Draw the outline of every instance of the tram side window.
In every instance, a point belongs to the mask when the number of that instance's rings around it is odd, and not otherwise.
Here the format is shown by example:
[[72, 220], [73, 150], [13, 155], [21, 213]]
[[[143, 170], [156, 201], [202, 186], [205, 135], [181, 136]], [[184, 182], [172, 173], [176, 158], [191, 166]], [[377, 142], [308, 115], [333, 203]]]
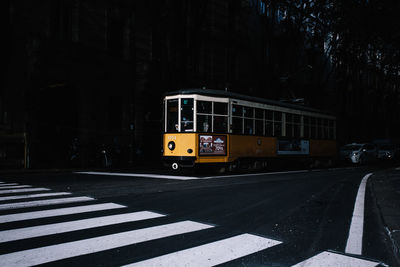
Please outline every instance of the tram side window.
[[207, 114], [211, 114], [212, 112], [212, 102], [206, 101], [197, 101], [197, 113]]
[[293, 137], [293, 115], [288, 113], [286, 113], [286, 136], [289, 137]]
[[227, 132], [228, 118], [227, 116], [218, 116], [214, 115], [214, 132], [217, 133], [225, 133]]
[[214, 102], [214, 114], [223, 115], [228, 115], [228, 104], [226, 103]]
[[304, 115], [303, 121], [304, 129], [303, 127], [304, 131], [304, 138], [309, 138], [310, 136], [310, 122], [309, 117], [305, 116]]
[[242, 118], [236, 117], [232, 117], [232, 133], [235, 134], [242, 134]]
[[227, 103], [213, 102], [214, 107], [213, 122], [213, 132], [220, 133], [226, 133], [228, 128], [228, 105]]
[[197, 109], [197, 131], [199, 132], [203, 132], [207, 133], [212, 131], [212, 102], [206, 101], [197, 101], [196, 107]]
[[167, 132], [178, 132], [178, 99], [172, 99], [167, 101]]
[[243, 113], [244, 117], [251, 118], [253, 118], [254, 110], [253, 108], [249, 107], [243, 107]]
[[278, 137], [282, 136], [282, 113], [280, 112], [276, 112], [275, 110], [274, 115], [274, 136]]
[[232, 105], [232, 133], [235, 134], [243, 134], [243, 117], [242, 119], [243, 113], [243, 107], [238, 105]]
[[193, 130], [193, 107], [194, 107], [193, 103], [193, 99], [181, 99], [181, 132], [192, 132]]
[[328, 120], [328, 125], [329, 139], [334, 139], [334, 121], [332, 120]]
[[310, 138], [315, 139], [317, 138], [317, 131], [316, 122], [316, 118], [310, 118], [310, 124], [311, 128], [310, 126], [311, 131]]
[[317, 138], [320, 139], [324, 139], [323, 133], [324, 135], [323, 128], [323, 119], [319, 118], [317, 120]]
[[317, 118], [317, 129], [318, 129], [317, 133], [317, 137], [320, 139], [324, 139], [323, 123], [323, 119], [319, 118], [318, 120]]
[[243, 107], [238, 105], [232, 105], [232, 116], [241, 117], [243, 116]]
[[301, 126], [300, 117], [299, 115], [293, 115], [293, 129], [294, 137], [300, 137], [301, 133], [300, 130]]
[[264, 122], [263, 124], [264, 114], [264, 110], [255, 108], [255, 134], [258, 136], [262, 136], [264, 131], [263, 126]]
[[244, 134], [248, 135], [252, 135], [254, 134], [253, 125], [253, 119], [251, 119], [245, 118], [244, 121]]
[[326, 139], [330, 139], [329, 132], [329, 123], [328, 119], [324, 119], [323, 122], [324, 120], [323, 124], [324, 126], [323, 125], [324, 129], [324, 138]]
[[265, 113], [265, 135], [268, 136], [273, 136], [274, 131], [272, 130], [274, 129], [273, 124], [273, 111], [269, 110], [266, 110]]
[[244, 107], [243, 112], [245, 118], [244, 121], [244, 134], [251, 135], [255, 134], [254, 133], [254, 126], [253, 122], [254, 118], [254, 109], [250, 107]]
[[203, 132], [207, 133], [212, 131], [211, 126], [212, 125], [211, 120], [212, 116], [210, 115], [199, 115], [198, 113], [197, 118], [197, 131], [199, 132]]

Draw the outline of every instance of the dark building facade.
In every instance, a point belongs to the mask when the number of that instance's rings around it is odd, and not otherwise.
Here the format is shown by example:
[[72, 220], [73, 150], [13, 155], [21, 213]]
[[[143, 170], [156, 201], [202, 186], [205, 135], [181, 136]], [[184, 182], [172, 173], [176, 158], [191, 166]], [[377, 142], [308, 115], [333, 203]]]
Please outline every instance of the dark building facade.
[[[201, 87], [247, 91], [257, 87], [252, 60], [257, 57], [248, 41], [252, 33], [249, 29], [259, 15], [256, 1], [103, 1], [56, 0], [35, 2], [19, 0], [7, 2], [9, 33], [6, 67], [7, 71], [1, 91], [1, 111], [0, 130], [3, 135], [22, 133], [26, 135], [26, 153], [29, 157], [29, 167], [35, 168], [72, 166], [90, 167], [99, 165], [99, 151], [105, 147], [114, 153], [114, 162], [124, 167], [141, 158], [159, 159], [161, 138], [162, 96], [164, 92], [180, 88]], [[78, 148], [79, 160], [71, 164], [74, 141]]]

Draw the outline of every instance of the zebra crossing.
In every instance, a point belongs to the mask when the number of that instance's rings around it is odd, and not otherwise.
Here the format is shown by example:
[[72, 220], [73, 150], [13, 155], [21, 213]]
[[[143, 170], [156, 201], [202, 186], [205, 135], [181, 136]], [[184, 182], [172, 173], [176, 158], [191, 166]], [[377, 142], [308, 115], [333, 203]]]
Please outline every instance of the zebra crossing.
[[[4, 252], [0, 250], [0, 265], [5, 266], [29, 266], [65, 260], [78, 259], [83, 256], [95, 256], [111, 250], [153, 242], [166, 238], [179, 238], [186, 234], [203, 233], [216, 228], [216, 225], [188, 220], [178, 221], [168, 221], [169, 215], [151, 211], [130, 211], [129, 207], [114, 203], [102, 203], [94, 198], [85, 196], [75, 196], [69, 192], [52, 192], [47, 188], [38, 188], [28, 185], [0, 182], [0, 248], [8, 248]], [[282, 241], [272, 239], [248, 233], [243, 233], [174, 251], [140, 260], [127, 261], [121, 265], [128, 266], [213, 266], [231, 261], [278, 246]], [[331, 252], [322, 252], [293, 266], [343, 266], [351, 262], [351, 266], [378, 266], [378, 262], [352, 257]], [[58, 242], [57, 236], [74, 232], [93, 229], [104, 229], [108, 227], [114, 227], [112, 231], [99, 231], [94, 235], [84, 238], [85, 234], [68, 240], [62, 239]], [[34, 238], [42, 239], [49, 236], [53, 242], [40, 242], [37, 247], [10, 247], [15, 243]], [[44, 221], [53, 218], [57, 221], [50, 223]], [[137, 227], [134, 223], [141, 223]]]

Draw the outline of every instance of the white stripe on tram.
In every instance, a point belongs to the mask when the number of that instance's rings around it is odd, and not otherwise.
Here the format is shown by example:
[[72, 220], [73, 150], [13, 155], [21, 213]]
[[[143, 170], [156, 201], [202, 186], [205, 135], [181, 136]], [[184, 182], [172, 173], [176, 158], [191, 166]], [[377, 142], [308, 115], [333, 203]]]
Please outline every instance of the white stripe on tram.
[[166, 175], [152, 174], [132, 173], [121, 173], [103, 172], [75, 172], [78, 174], [100, 175], [111, 176], [122, 176], [131, 177], [148, 178], [165, 179], [184, 180], [190, 180], [199, 179], [198, 177], [186, 176], [180, 176]]
[[360, 184], [357, 195], [350, 227], [349, 234], [346, 246], [345, 252], [351, 254], [362, 255], [363, 228], [364, 226], [364, 210], [365, 194], [367, 182], [368, 178], [373, 174], [369, 173], [369, 174], [365, 175]]
[[278, 241], [249, 234], [240, 235], [225, 239], [195, 247], [169, 254], [143, 261], [131, 264], [125, 266], [212, 266], [228, 262], [241, 257], [272, 247], [281, 243], [282, 242]]
[[98, 204], [79, 206], [67, 208], [54, 209], [29, 212], [20, 213], [5, 215], [0, 216], [0, 223], [5, 223], [19, 221], [35, 219], [42, 218], [53, 217], [67, 215], [83, 213], [99, 211], [115, 209], [121, 208], [125, 208], [127, 207], [122, 205], [111, 203], [107, 203], [103, 204]]
[[69, 232], [86, 229], [111, 225], [129, 222], [144, 220], [166, 216], [164, 215], [147, 211], [140, 211], [131, 213], [105, 216], [87, 219], [51, 224], [15, 229], [3, 231], [0, 231], [0, 243], [24, 239], [43, 236]]
[[19, 193], [33, 192], [42, 191], [49, 191], [52, 189], [44, 188], [28, 188], [24, 189], [16, 189], [4, 190], [0, 190], [0, 194], [4, 194]]
[[0, 190], [9, 189], [15, 189], [26, 188], [30, 188], [33, 186], [29, 185], [18, 185], [14, 186], [6, 186], [0, 187]]
[[372, 267], [380, 265], [378, 264], [380, 263], [367, 260], [357, 258], [339, 254], [330, 252], [323, 252], [315, 256], [292, 266], [293, 267], [317, 267], [326, 266], [333, 267], [352, 266]]
[[57, 193], [46, 193], [38, 194], [22, 195], [10, 196], [4, 197], [0, 197], [0, 201], [14, 200], [32, 198], [36, 198], [45, 197], [56, 196], [69, 195], [73, 193], [67, 192], [59, 192]]
[[9, 186], [16, 185], [20, 185], [17, 183], [0, 183], [0, 188], [4, 186]]
[[64, 198], [45, 200], [41, 200], [25, 202], [20, 202], [5, 204], [0, 205], [0, 210], [4, 210], [15, 209], [31, 207], [44, 206], [49, 205], [62, 204], [78, 202], [90, 201], [95, 199], [88, 197], [72, 197], [70, 198]]
[[0, 256], [0, 261], [3, 266], [11, 267], [12, 266], [29, 266], [42, 264], [59, 260], [98, 252], [135, 244], [171, 236], [197, 231], [212, 228], [213, 226], [191, 221], [183, 221], [180, 222], [157, 226], [141, 229], [108, 235], [87, 239], [37, 248], [1, 255]]

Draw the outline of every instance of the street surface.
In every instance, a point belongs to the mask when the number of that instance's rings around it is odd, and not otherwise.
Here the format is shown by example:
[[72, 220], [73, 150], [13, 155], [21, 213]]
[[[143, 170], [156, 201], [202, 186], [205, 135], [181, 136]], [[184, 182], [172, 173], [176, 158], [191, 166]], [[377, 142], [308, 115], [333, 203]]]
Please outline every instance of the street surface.
[[194, 173], [178, 175], [168, 171], [152, 171], [137, 173], [68, 172], [24, 173], [0, 174], [0, 262], [2, 266], [28, 266], [42, 264], [54, 266], [211, 266], [220, 264], [229, 266], [397, 266], [393, 250], [368, 183], [376, 173], [400, 172], [394, 168], [373, 167], [351, 167], [331, 169], [229, 174], [221, 175], [210, 173], [199, 176]]

